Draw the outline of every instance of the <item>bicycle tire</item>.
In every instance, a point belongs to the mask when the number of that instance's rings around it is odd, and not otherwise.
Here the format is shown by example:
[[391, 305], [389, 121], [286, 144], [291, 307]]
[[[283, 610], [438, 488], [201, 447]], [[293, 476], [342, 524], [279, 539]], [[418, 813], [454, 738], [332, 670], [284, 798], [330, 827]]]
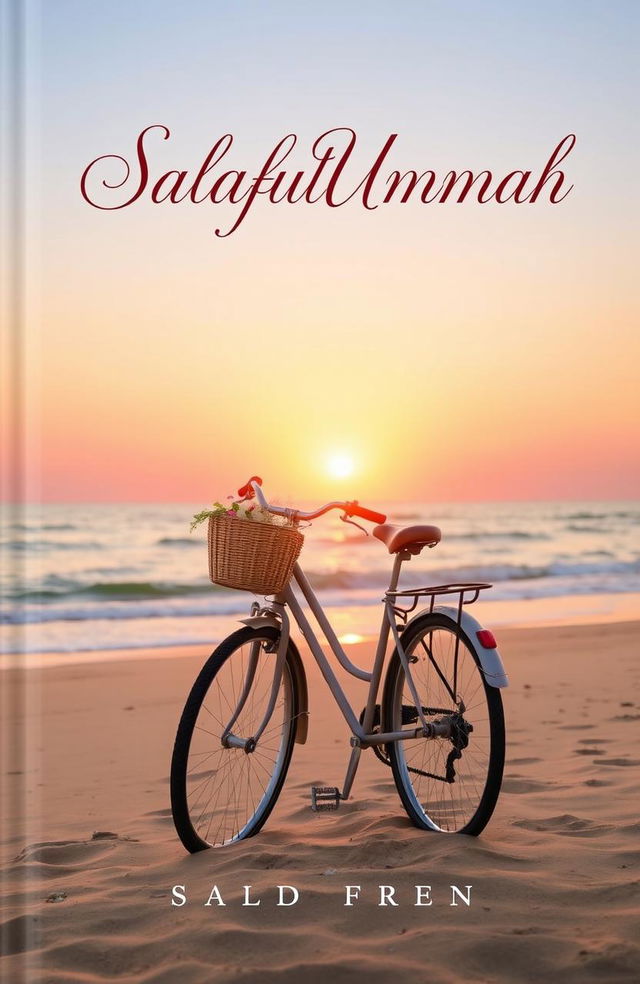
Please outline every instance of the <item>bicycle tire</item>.
[[[454, 619], [443, 613], [433, 612], [417, 618], [403, 634], [402, 645], [407, 655], [423, 710], [438, 712], [425, 717], [435, 720], [443, 718], [442, 711], [452, 713], [456, 707], [437, 672], [436, 663], [450, 687], [456, 640], [458, 645], [458, 679], [457, 694], [464, 702], [467, 693], [462, 719], [474, 727], [467, 736], [468, 746], [462, 749], [460, 758], [448, 760], [455, 743], [452, 738], [419, 739], [390, 743], [387, 747], [396, 786], [403, 805], [412, 823], [422, 829], [477, 836], [486, 826], [495, 808], [501, 787], [505, 754], [504, 714], [500, 690], [487, 685], [475, 646]], [[412, 714], [418, 724], [415, 705], [409, 693], [401, 660], [396, 647], [389, 662], [383, 692], [383, 719], [385, 731], [398, 731]], [[446, 779], [450, 764], [456, 773], [452, 781]], [[429, 636], [431, 645], [423, 641]]]
[[[275, 651], [280, 633], [274, 626], [260, 628], [247, 627], [234, 632], [217, 647], [202, 668], [191, 689], [179, 722], [171, 762], [170, 785], [172, 815], [178, 836], [187, 850], [193, 853], [213, 847], [220, 847], [254, 835], [262, 828], [278, 799], [289, 767], [295, 739], [297, 719], [300, 708], [300, 696], [292, 663], [291, 646], [287, 652], [276, 706], [267, 727], [254, 752], [248, 753], [241, 748], [224, 748], [220, 739], [222, 731], [236, 707], [225, 690], [234, 689], [236, 698], [241, 689], [242, 654], [251, 643], [261, 644], [265, 659], [257, 671], [245, 706], [232, 731], [247, 738], [246, 729], [262, 720], [263, 709], [255, 707], [261, 669], [276, 658]], [[212, 791], [204, 809], [189, 788], [190, 774], [207, 795], [207, 785]], [[275, 740], [278, 745], [271, 768], [265, 748]], [[250, 783], [263, 789], [263, 794], [255, 801]], [[209, 707], [206, 699], [212, 692], [220, 697], [221, 712], [211, 696]], [[267, 672], [264, 678], [267, 693], [273, 676]], [[204, 709], [207, 728], [197, 724]], [[228, 814], [231, 799], [237, 815], [235, 819]], [[204, 745], [202, 749], [194, 752], [194, 735], [197, 731], [196, 743]], [[194, 769], [202, 769], [206, 762], [209, 768], [194, 774]], [[212, 804], [214, 792], [219, 794]]]

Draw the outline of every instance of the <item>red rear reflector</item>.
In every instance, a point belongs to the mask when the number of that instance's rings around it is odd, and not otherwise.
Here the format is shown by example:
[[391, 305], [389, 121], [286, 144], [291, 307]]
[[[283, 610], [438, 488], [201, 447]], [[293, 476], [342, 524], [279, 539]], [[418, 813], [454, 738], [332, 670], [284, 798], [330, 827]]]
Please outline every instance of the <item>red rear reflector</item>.
[[483, 647], [489, 649], [497, 648], [497, 642], [492, 632], [486, 629], [482, 629], [476, 633], [478, 640]]

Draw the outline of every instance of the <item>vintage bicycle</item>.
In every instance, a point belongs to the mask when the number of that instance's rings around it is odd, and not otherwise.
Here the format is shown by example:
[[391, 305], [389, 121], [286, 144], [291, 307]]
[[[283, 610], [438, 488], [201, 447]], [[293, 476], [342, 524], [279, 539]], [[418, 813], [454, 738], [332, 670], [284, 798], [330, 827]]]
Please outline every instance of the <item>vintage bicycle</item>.
[[[264, 605], [255, 601], [242, 627], [223, 641], [206, 661], [190, 692], [179, 723], [172, 757], [170, 782], [173, 819], [181, 841], [189, 852], [227, 845], [256, 834], [267, 820], [283, 787], [295, 744], [306, 742], [309, 712], [308, 689], [303, 661], [289, 628], [293, 617], [351, 731], [351, 751], [342, 787], [312, 787], [310, 804], [314, 810], [334, 810], [350, 796], [361, 753], [369, 747], [391, 771], [402, 803], [412, 823], [425, 830], [476, 835], [484, 829], [495, 808], [503, 776], [505, 733], [501, 690], [508, 682], [494, 637], [467, 610], [489, 583], [457, 583], [399, 589], [401, 565], [441, 541], [441, 531], [433, 525], [394, 526], [383, 515], [353, 502], [331, 502], [309, 513], [268, 504], [257, 476], [237, 492], [244, 502], [251, 499], [287, 525], [273, 526], [225, 517], [209, 520], [210, 577], [217, 583], [252, 591], [265, 597]], [[332, 510], [339, 510], [347, 523], [356, 517], [376, 524], [372, 532], [394, 558], [389, 585], [382, 600], [381, 626], [372, 670], [356, 667], [346, 655], [297, 559], [304, 539], [298, 527]], [[365, 707], [358, 716], [350, 704], [290, 582], [295, 582], [343, 670], [369, 684]], [[386, 660], [390, 636], [394, 647]]]

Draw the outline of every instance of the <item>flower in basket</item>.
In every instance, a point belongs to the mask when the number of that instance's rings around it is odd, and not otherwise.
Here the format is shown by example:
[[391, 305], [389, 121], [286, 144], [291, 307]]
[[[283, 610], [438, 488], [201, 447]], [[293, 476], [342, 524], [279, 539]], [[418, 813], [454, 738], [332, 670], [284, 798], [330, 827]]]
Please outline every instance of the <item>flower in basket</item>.
[[202, 510], [194, 515], [190, 528], [192, 532], [199, 525], [211, 517], [216, 518], [226, 516], [232, 519], [282, 526], [289, 525], [286, 518], [275, 516], [259, 505], [247, 500], [235, 501], [230, 505], [225, 505], [217, 501], [213, 503], [211, 508]]

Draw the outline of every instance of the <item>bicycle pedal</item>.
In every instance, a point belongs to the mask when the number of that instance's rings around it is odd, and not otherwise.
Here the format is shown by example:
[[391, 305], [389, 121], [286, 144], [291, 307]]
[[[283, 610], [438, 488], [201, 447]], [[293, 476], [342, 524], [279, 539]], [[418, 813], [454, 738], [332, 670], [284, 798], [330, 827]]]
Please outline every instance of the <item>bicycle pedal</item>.
[[340, 793], [337, 787], [327, 787], [313, 786], [311, 789], [311, 807], [314, 812], [329, 811], [334, 811], [338, 809], [340, 802]]

